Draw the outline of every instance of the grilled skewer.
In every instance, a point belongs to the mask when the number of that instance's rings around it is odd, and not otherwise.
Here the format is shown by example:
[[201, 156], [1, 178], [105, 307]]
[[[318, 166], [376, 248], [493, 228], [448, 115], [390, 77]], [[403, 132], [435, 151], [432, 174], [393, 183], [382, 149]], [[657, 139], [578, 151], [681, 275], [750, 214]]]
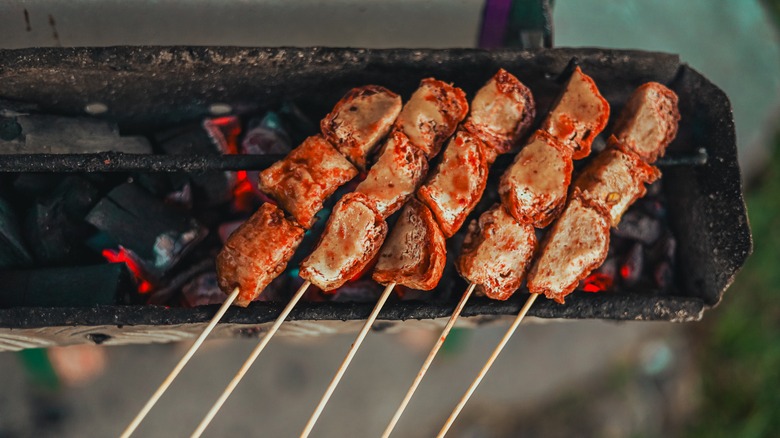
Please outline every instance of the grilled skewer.
[[[383, 87], [368, 86], [353, 89], [335, 105], [334, 109], [321, 124], [323, 135], [310, 137], [287, 156], [261, 173], [260, 187], [269, 195], [273, 197], [292, 214], [297, 223], [285, 217], [285, 213], [272, 204], [263, 204], [254, 215], [231, 235], [216, 260], [220, 287], [228, 296], [220, 309], [194, 344], [123, 433], [122, 437], [129, 437], [189, 360], [232, 303], [245, 306], [258, 297], [269, 283], [283, 271], [300, 243], [305, 229], [312, 225], [323, 201], [341, 185], [357, 175], [357, 170], [337, 151], [344, 151], [348, 158], [359, 164], [365, 160], [379, 140], [388, 132], [401, 109], [401, 98]], [[277, 330], [294, 303], [280, 315], [274, 326]], [[302, 287], [292, 300], [296, 302], [307, 288]], [[257, 350], [257, 355], [268, 342], [264, 339]], [[329, 138], [339, 146], [336, 150], [324, 137]]]
[[[388, 215], [411, 197], [422, 181], [421, 172], [409, 169], [410, 165], [419, 161], [415, 148], [430, 159], [437, 154], [442, 144], [455, 130], [468, 111], [468, 105], [463, 91], [449, 84], [433, 79], [425, 79], [404, 107], [395, 124], [396, 133], [391, 138], [396, 147], [390, 148], [390, 141], [383, 154], [366, 179], [356, 190], [387, 206], [381, 213]], [[369, 330], [396, 284], [392, 281], [386, 287], [328, 387], [302, 432], [301, 438], [309, 435]], [[302, 264], [301, 277], [308, 278], [314, 283], [324, 279], [317, 268], [333, 259], [328, 250], [319, 250], [324, 246], [330, 246], [330, 242], [346, 236], [333, 237], [326, 230], [315, 253], [319, 252], [319, 257], [305, 260]], [[393, 150], [407, 141], [414, 147], [401, 156]], [[368, 264], [376, 253], [372, 251], [371, 258], [364, 258], [357, 272], [361, 272]], [[352, 277], [341, 274], [338, 287]], [[389, 180], [388, 175], [396, 175], [401, 177], [400, 181]], [[384, 239], [384, 234], [379, 241], [380, 246]], [[392, 159], [384, 159], [390, 153]]]
[[[337, 204], [329, 220], [318, 248], [306, 260], [313, 260], [311, 269], [306, 275], [318, 276], [320, 286], [325, 288], [336, 285], [340, 280], [337, 275], [358, 272], [361, 264], [371, 260], [365, 255], [371, 252], [375, 241], [386, 235], [386, 225], [375, 201], [359, 193], [345, 195]], [[337, 103], [334, 109], [321, 123], [322, 135], [337, 144], [338, 150], [357, 166], [363, 168], [376, 143], [389, 131], [393, 122], [401, 109], [400, 97], [378, 86], [368, 86], [353, 90]], [[289, 163], [278, 163], [278, 169], [269, 168], [260, 175], [260, 187], [298, 213], [302, 220], [312, 223], [325, 198], [330, 196], [341, 183], [342, 169], [333, 164], [338, 161], [332, 154], [319, 152], [313, 154], [290, 157]], [[312, 283], [308, 279], [292, 297], [269, 331], [255, 348], [193, 433], [193, 437], [200, 436], [300, 299]], [[339, 244], [322, 245], [329, 235], [342, 238], [341, 249], [349, 251], [340, 261], [344, 265], [336, 266], [335, 260], [329, 260], [330, 251]], [[345, 233], [349, 230], [362, 234], [363, 239], [351, 241], [352, 245], [346, 246]], [[307, 198], [308, 191], [299, 185], [301, 181], [308, 184], [319, 197], [313, 201]], [[322, 143], [317, 141], [318, 148], [327, 150]], [[326, 157], [330, 157], [331, 163], [324, 163]], [[326, 248], [320, 254], [316, 251], [322, 247]], [[361, 249], [368, 252], [358, 254]]]
[[510, 338], [537, 297], [541, 294], [562, 303], [565, 297], [576, 288], [579, 281], [605, 261], [609, 243], [609, 227], [618, 225], [622, 215], [631, 204], [645, 193], [645, 184], [659, 177], [661, 173], [651, 164], [665, 153], [666, 148], [676, 135], [680, 116], [677, 107], [677, 96], [663, 85], [651, 82], [641, 86], [633, 93], [618, 120], [614, 134], [610, 139], [610, 146], [589, 164], [578, 179], [564, 211], [547, 235], [528, 275], [528, 285], [531, 295], [501, 341], [446, 421], [437, 437], [443, 437]]
[[[510, 152], [529, 126], [535, 115], [535, 105], [530, 90], [511, 74], [501, 69], [475, 94], [470, 115], [444, 152], [444, 157], [434, 174], [416, 195], [434, 214], [438, 224], [431, 219], [429, 209], [422, 206], [409, 214], [417, 221], [400, 219], [382, 251], [373, 278], [383, 284], [392, 281], [417, 289], [432, 289], [440, 280], [446, 258], [446, 249], [443, 240], [457, 231], [483, 194], [487, 178], [488, 168], [499, 154]], [[383, 437], [389, 436], [476, 286], [473, 282], [464, 294], [384, 432]], [[421, 240], [427, 239], [424, 230], [429, 234], [442, 235], [441, 249], [429, 248]], [[431, 269], [420, 261], [437, 258], [441, 259], [441, 269]]]
[[[264, 337], [192, 435], [197, 437], [201, 434], [281, 324], [302, 294], [312, 282], [326, 292], [337, 288], [363, 270], [378, 250], [387, 232], [385, 218], [415, 191], [427, 164], [419, 159], [405, 159], [410, 155], [418, 158], [422, 155], [408, 145], [409, 141], [403, 132], [397, 132], [406, 125], [394, 124], [396, 131], [385, 146], [377, 163], [355, 193], [344, 196], [335, 207], [316, 248], [301, 264], [300, 276], [307, 280], [275, 322], [274, 329]], [[375, 92], [379, 87], [369, 86], [370, 92], [350, 92], [321, 123], [324, 136], [338, 143], [338, 149], [357, 165], [363, 167], [369, 149], [355, 144], [356, 139], [365, 138], [377, 141], [380, 136], [350, 134], [349, 130], [340, 129], [342, 122], [349, 120], [361, 129], [373, 132], [390, 130], [376, 126], [391, 123], [394, 118], [385, 117], [368, 107], [371, 101], [376, 101]], [[446, 124], [453, 115], [467, 110], [456, 106], [432, 107], [444, 115], [437, 118], [430, 104], [431, 100], [449, 106], [464, 100], [462, 91], [442, 82], [430, 79], [425, 81], [409, 102], [426, 101], [414, 104], [424, 109], [419, 118], [426, 123], [414, 133], [419, 136], [432, 135], [434, 139], [440, 132], [450, 132], [455, 129], [441, 124], [440, 118]], [[295, 180], [313, 181], [309, 167], [326, 176], [333, 175], [318, 168], [316, 158], [299, 170], [295, 168], [302, 160], [293, 158], [289, 166], [280, 163], [281, 177], [275, 177], [272, 168], [261, 174], [261, 188], [273, 193], [277, 199], [297, 209], [296, 196], [301, 193], [300, 187], [294, 187]], [[306, 208], [299, 208], [301, 220], [311, 220], [320, 202], [305, 200]], [[365, 112], [379, 121], [372, 123], [358, 123], [359, 118], [344, 112], [360, 111], [363, 105]], [[397, 175], [408, 181], [388, 181], [390, 175]], [[361, 98], [361, 105], [343, 103], [356, 98]], [[405, 114], [409, 121], [414, 114], [407, 110]], [[393, 288], [389, 288], [384, 295], [384, 300]], [[274, 191], [277, 185], [288, 186]], [[314, 193], [327, 193], [320, 188]], [[444, 93], [436, 87], [445, 87]], [[374, 319], [381, 304], [373, 315]], [[382, 190], [384, 184], [389, 190]], [[369, 328], [371, 319], [366, 323]]]
[[[556, 105], [542, 126], [548, 130], [538, 130], [515, 158], [514, 163], [504, 172], [499, 189], [504, 204], [495, 206], [470, 224], [461, 255], [456, 265], [460, 274], [471, 283], [464, 295], [469, 295], [476, 286], [478, 292], [494, 299], [506, 300], [520, 287], [536, 246], [535, 226], [544, 226], [554, 219], [563, 206], [571, 176], [574, 150], [589, 150], [592, 141], [604, 127], [608, 118], [609, 107], [590, 78], [577, 68], [573, 73]], [[414, 392], [462, 309], [458, 306], [436, 343], [383, 435], [389, 436]], [[557, 137], [563, 135], [560, 126], [568, 126], [564, 138]]]

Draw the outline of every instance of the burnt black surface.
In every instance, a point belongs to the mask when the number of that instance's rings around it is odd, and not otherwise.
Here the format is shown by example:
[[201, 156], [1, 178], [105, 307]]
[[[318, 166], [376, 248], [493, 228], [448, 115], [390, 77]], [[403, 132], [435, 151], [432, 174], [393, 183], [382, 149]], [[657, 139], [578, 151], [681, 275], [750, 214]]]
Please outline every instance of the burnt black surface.
[[81, 244], [91, 233], [91, 228], [82, 221], [84, 217], [99, 199], [99, 190], [87, 180], [75, 175], [71, 175], [63, 180], [51, 193], [37, 200], [27, 212], [25, 231], [25, 237], [36, 259], [39, 264], [48, 265], [59, 263], [70, 264], [66, 261], [83, 260]]
[[687, 295], [701, 297], [707, 305], [716, 305], [721, 299], [724, 291], [732, 282], [736, 274], [752, 251], [752, 239], [747, 218], [737, 154], [734, 121], [730, 103], [726, 94], [690, 67], [684, 66], [671, 88], [681, 97], [679, 106], [683, 125], [673, 145], [677, 150], [685, 150], [697, 145], [707, 147], [710, 157], [705, 166], [669, 169], [664, 176], [672, 223], [678, 242], [678, 265], [676, 271], [677, 281]]
[[212, 155], [201, 154], [181, 155], [139, 155], [114, 152], [92, 154], [18, 154], [0, 155], [0, 172], [128, 172], [132, 171], [155, 172], [200, 172], [212, 170], [262, 170], [284, 157], [279, 155], [226, 155], [216, 157]]
[[191, 122], [209, 116], [209, 106], [214, 103], [229, 103], [237, 114], [272, 109], [287, 100], [294, 100], [318, 121], [347, 90], [358, 85], [375, 84], [385, 86], [408, 98], [421, 79], [430, 76], [455, 83], [471, 95], [500, 68], [506, 68], [531, 88], [537, 100], [539, 118], [545, 113], [560, 88], [557, 78], [573, 58], [599, 85], [609, 102], [623, 102], [630, 91], [648, 80], [670, 83], [680, 66], [678, 56], [658, 53], [588, 49], [545, 49], [528, 51], [509, 49], [491, 51], [467, 49], [429, 50], [390, 49], [383, 50], [317, 48], [156, 47], [110, 47], [106, 48], [44, 48], [0, 51], [0, 99], [36, 103], [40, 111], [65, 115], [84, 115], [84, 106], [95, 101], [107, 105], [109, 111], [101, 116], [117, 121], [126, 132], [150, 132], [182, 122]]
[[[28, 172], [132, 172], [136, 171], [151, 172], [199, 172], [215, 170], [264, 170], [275, 162], [284, 158], [285, 154], [243, 155], [222, 155], [216, 156], [204, 154], [172, 155], [127, 154], [116, 152], [107, 152], [92, 154], [16, 154], [0, 155], [0, 172], [5, 173]], [[659, 159], [656, 164], [660, 167], [677, 166], [693, 166], [706, 164], [708, 157], [705, 151], [692, 151], [679, 154], [672, 153]], [[507, 163], [497, 163], [494, 167], [504, 169], [512, 160], [503, 160]]]
[[[633, 89], [650, 79], [669, 85], [680, 95], [682, 118], [679, 136], [670, 148], [670, 155], [694, 154], [703, 147], [708, 155], [705, 165], [665, 169], [664, 185], [674, 233], [679, 240], [674, 295], [658, 295], [646, 290], [596, 294], [574, 293], [563, 306], [541, 299], [531, 309], [530, 315], [545, 317], [695, 321], [706, 307], [717, 303], [752, 249], [742, 192], [730, 104], [724, 93], [698, 73], [680, 62], [676, 55], [644, 52], [589, 49], [497, 50], [372, 50], [316, 48], [274, 48], [270, 49], [121, 47], [88, 49], [33, 49], [0, 51], [0, 99], [35, 102], [43, 111], [79, 116], [88, 102], [103, 102], [110, 108], [107, 115], [128, 132], [143, 132], [180, 122], [191, 122], [207, 115], [211, 103], [229, 103], [238, 114], [269, 109], [291, 98], [309, 115], [321, 118], [350, 87], [367, 84], [384, 85], [408, 97], [421, 78], [432, 76], [455, 83], [471, 95], [501, 66], [529, 85], [537, 101], [538, 118], [542, 118], [561, 88], [559, 76], [573, 60], [594, 79], [612, 106], [612, 121]], [[88, 309], [12, 309], [0, 311], [0, 327], [37, 327], [53, 325], [162, 325], [207, 321], [215, 308], [171, 309], [153, 306], [101, 306]], [[379, 314], [382, 319], [430, 318], [449, 315], [461, 291], [453, 290], [446, 303], [392, 302]], [[362, 319], [369, 315], [371, 304], [305, 303], [290, 315], [294, 319]], [[230, 309], [224, 321], [248, 324], [269, 321], [277, 315], [283, 303], [255, 303], [246, 309]], [[519, 295], [506, 302], [475, 299], [467, 305], [463, 315], [495, 315], [516, 313], [525, 297]], [[463, 281], [455, 281], [456, 290]]]
[[33, 260], [22, 238], [19, 223], [19, 219], [8, 202], [0, 197], [0, 269], [5, 268], [28, 266], [32, 264]]
[[31, 313], [35, 313], [41, 308], [67, 307], [77, 313], [84, 312], [79, 308], [125, 302], [136, 287], [133, 278], [124, 263], [111, 263], [73, 268], [55, 268], [7, 271], [0, 271], [0, 308], [11, 307], [35, 307]]

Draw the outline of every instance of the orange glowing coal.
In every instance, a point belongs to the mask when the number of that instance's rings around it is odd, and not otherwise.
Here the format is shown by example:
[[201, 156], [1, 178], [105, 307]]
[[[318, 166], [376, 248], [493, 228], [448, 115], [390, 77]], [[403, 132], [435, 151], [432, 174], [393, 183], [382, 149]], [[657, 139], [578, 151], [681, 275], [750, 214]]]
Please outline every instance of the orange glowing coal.
[[142, 270], [125, 249], [120, 247], [120, 250], [105, 249], [101, 252], [103, 257], [110, 262], [114, 263], [123, 262], [133, 274], [137, 281], [138, 287], [138, 292], [142, 294], [149, 293], [153, 288], [151, 283], [143, 278]]
[[601, 292], [608, 290], [612, 287], [613, 283], [613, 279], [610, 275], [602, 273], [593, 273], [584, 279], [582, 285], [581, 289], [586, 292], [596, 293]]

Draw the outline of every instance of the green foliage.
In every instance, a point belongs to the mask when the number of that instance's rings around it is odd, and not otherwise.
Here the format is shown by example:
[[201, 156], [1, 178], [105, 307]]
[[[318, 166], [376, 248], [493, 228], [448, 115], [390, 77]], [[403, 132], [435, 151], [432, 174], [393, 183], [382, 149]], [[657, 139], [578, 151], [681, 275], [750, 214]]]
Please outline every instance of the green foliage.
[[702, 348], [703, 408], [691, 432], [691, 436], [712, 437], [772, 437], [780, 435], [780, 139], [778, 139], [768, 172], [754, 189], [748, 192], [747, 203], [755, 247], [754, 251], [717, 310], [708, 316], [712, 321], [700, 338], [703, 343]]

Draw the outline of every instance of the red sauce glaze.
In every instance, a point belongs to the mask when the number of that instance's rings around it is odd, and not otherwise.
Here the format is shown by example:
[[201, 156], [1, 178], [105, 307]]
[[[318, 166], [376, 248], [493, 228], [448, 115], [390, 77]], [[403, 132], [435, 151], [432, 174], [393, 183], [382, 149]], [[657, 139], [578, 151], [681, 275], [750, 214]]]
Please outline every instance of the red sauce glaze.
[[321, 136], [314, 136], [308, 138], [299, 146], [289, 153], [287, 157], [260, 173], [259, 188], [265, 193], [272, 197], [305, 228], [310, 228], [316, 220], [316, 213], [322, 209], [323, 202], [341, 186], [356, 176], [359, 172], [334, 148]]

